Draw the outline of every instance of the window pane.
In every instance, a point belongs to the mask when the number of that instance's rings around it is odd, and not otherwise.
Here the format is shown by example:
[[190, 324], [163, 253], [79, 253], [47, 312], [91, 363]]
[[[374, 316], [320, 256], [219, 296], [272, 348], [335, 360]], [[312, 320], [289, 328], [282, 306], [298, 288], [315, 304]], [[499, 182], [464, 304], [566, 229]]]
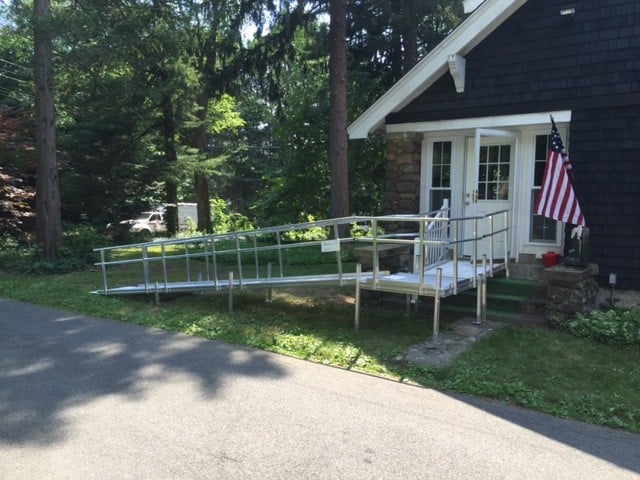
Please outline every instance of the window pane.
[[486, 183], [482, 183], [478, 185], [478, 199], [481, 200], [486, 200], [487, 198], [487, 194]]
[[509, 183], [508, 181], [504, 181], [499, 183], [497, 198], [497, 199], [502, 200], [508, 200], [509, 196]]
[[478, 180], [481, 182], [484, 182], [488, 180], [487, 171], [488, 166], [485, 164], [481, 164], [479, 167], [479, 176]]
[[535, 163], [534, 182], [534, 186], [540, 187], [542, 184], [544, 173], [545, 166], [545, 162], [536, 161]]
[[547, 149], [549, 139], [549, 135], [536, 135], [536, 149], [534, 163], [534, 186], [541, 186], [543, 180], [545, 165], [546, 165]]
[[500, 149], [500, 162], [503, 163], [509, 163], [510, 159], [510, 145], [502, 145]]
[[487, 163], [487, 148], [488, 147], [484, 146], [480, 148], [479, 157], [479, 162], [481, 165]]
[[436, 165], [434, 164], [432, 168], [432, 187], [441, 187], [442, 178], [440, 165]]
[[540, 159], [546, 158], [548, 146], [548, 135], [537, 135], [536, 137], [535, 156], [536, 161]]
[[499, 155], [500, 147], [498, 146], [492, 146], [490, 147], [489, 148], [489, 162], [492, 163], [497, 163], [499, 160]]
[[443, 189], [441, 190], [431, 190], [430, 206], [429, 211], [438, 210], [442, 205], [444, 199], [450, 199], [451, 195], [450, 194], [450, 190]]
[[451, 162], [451, 155], [452, 143], [450, 142], [441, 142], [442, 144], [442, 163], [445, 164], [450, 164]]
[[546, 243], [556, 243], [557, 235], [558, 222], [539, 215], [534, 214], [533, 211], [535, 207], [535, 203], [540, 190], [535, 188], [532, 192], [532, 215], [530, 237], [531, 241]]

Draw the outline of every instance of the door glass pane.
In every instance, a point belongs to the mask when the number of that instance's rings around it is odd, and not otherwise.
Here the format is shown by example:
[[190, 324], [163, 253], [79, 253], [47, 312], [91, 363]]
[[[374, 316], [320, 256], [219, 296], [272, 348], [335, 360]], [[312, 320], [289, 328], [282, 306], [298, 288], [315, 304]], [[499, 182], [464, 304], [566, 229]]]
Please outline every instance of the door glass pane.
[[492, 145], [490, 146], [481, 146], [480, 151], [478, 177], [478, 200], [509, 200], [510, 167], [511, 155], [510, 145]]

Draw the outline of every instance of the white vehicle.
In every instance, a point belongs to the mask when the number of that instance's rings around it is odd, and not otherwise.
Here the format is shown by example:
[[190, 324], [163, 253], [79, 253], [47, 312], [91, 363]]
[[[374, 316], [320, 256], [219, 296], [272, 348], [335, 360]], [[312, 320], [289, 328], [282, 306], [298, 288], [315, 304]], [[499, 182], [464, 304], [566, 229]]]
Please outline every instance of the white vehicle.
[[[164, 233], [167, 229], [165, 220], [166, 210], [166, 206], [163, 205], [156, 208], [152, 211], [144, 212], [135, 219], [122, 221], [121, 224], [131, 224], [130, 231], [135, 233], [150, 234]], [[178, 229], [183, 230], [187, 228], [189, 224], [187, 219], [191, 219], [195, 224], [197, 221], [197, 203], [177, 203], [178, 217]]]

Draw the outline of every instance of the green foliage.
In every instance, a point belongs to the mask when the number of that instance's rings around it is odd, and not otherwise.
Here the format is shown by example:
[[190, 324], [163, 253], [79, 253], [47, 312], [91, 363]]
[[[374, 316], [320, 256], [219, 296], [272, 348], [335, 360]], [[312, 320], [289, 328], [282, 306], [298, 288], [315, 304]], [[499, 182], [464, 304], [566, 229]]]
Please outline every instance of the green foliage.
[[213, 219], [212, 225], [215, 233], [219, 234], [240, 231], [254, 230], [255, 228], [249, 218], [239, 213], [230, 211], [228, 202], [225, 200], [217, 197], [210, 200]]
[[186, 217], [186, 228], [184, 228], [179, 232], [176, 235], [177, 238], [191, 238], [206, 235], [206, 234], [197, 230], [197, 223], [190, 217]]
[[[372, 230], [369, 225], [361, 225], [356, 223], [352, 223], [350, 230], [350, 235], [355, 238], [372, 237], [374, 232]], [[376, 235], [384, 235], [385, 231], [381, 226], [377, 226]]]
[[208, 112], [208, 132], [214, 134], [219, 134], [224, 131], [236, 131], [245, 125], [246, 123], [236, 108], [236, 101], [230, 94], [223, 94], [220, 98], [210, 101]]
[[20, 242], [13, 237], [4, 236], [0, 241], [0, 268], [10, 271], [16, 272], [38, 274], [50, 274], [67, 273], [76, 271], [85, 270], [97, 260], [94, 248], [110, 244], [112, 240], [111, 236], [98, 232], [95, 227], [88, 225], [65, 226], [63, 234], [63, 242], [59, 248], [57, 258], [52, 260], [42, 260], [41, 250], [38, 245]]
[[[313, 225], [308, 228], [302, 229], [293, 229], [283, 234], [283, 240], [294, 242], [311, 241], [319, 241], [326, 240], [329, 236], [329, 228]], [[314, 216], [310, 214], [306, 214], [306, 222], [312, 223], [316, 220]]]
[[589, 338], [605, 343], [617, 344], [621, 345], [626, 344], [640, 343], [640, 310], [636, 308], [632, 309], [610, 309], [605, 311], [595, 310], [585, 314], [577, 314], [571, 320], [554, 319], [554, 323], [558, 328], [578, 337]]

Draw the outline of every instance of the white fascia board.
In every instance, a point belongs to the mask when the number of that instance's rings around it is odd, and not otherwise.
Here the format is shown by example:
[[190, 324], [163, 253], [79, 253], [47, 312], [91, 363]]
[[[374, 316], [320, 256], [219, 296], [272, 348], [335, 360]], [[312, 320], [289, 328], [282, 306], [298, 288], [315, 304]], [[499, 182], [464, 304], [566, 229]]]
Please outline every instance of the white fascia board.
[[541, 112], [525, 114], [508, 115], [485, 117], [466, 118], [458, 119], [409, 123], [388, 125], [386, 131], [390, 134], [411, 132], [412, 133], [443, 132], [457, 130], [465, 130], [487, 128], [503, 128], [551, 124], [550, 115], [552, 115], [556, 123], [561, 123], [570, 122], [572, 110], [560, 110], [562, 111]]
[[464, 12], [465, 14], [473, 12], [484, 0], [464, 0], [463, 2], [463, 6]]
[[419, 95], [445, 73], [448, 67], [447, 61], [450, 55], [454, 54], [465, 55], [492, 32], [527, 0], [486, 0], [449, 35], [384, 94], [348, 127], [349, 139], [365, 138], [373, 131], [381, 127], [387, 115], [404, 107]]

